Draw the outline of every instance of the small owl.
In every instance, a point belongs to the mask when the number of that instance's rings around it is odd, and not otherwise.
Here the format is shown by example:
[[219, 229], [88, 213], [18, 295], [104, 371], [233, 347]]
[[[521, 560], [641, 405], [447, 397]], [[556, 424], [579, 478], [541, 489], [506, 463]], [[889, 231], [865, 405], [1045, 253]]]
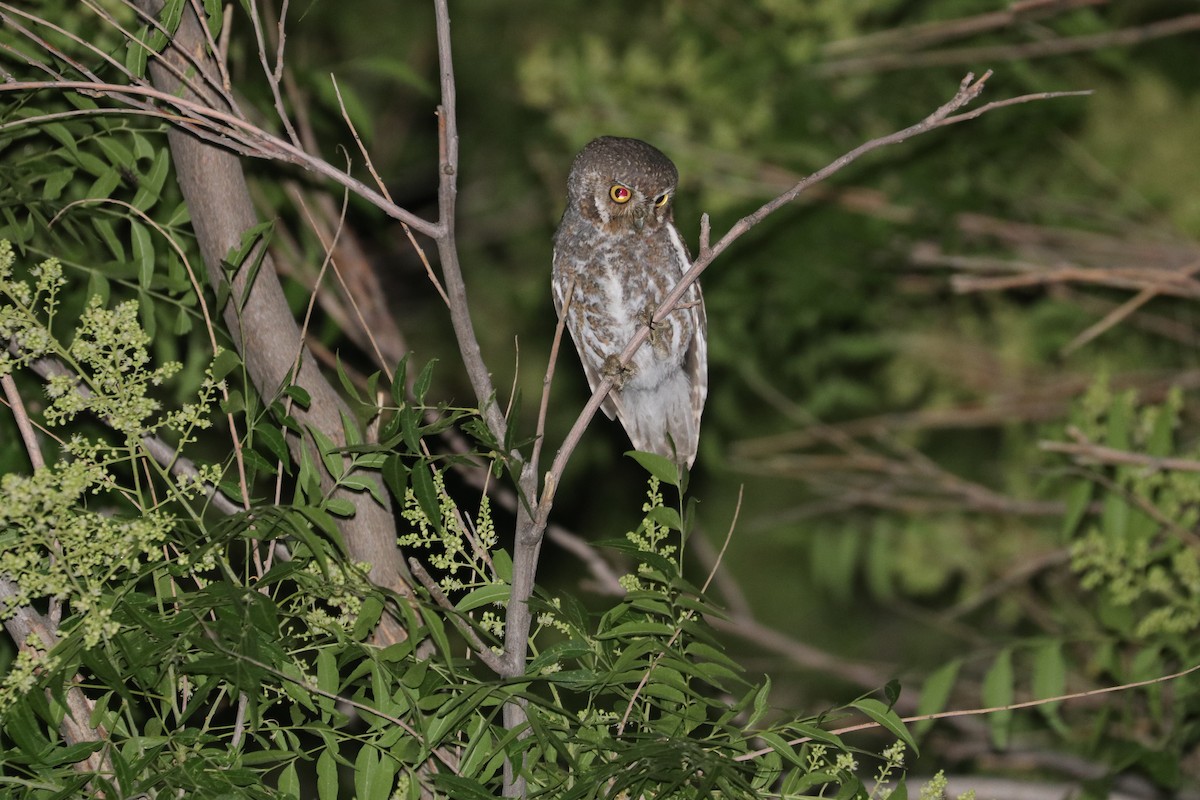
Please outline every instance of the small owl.
[[601, 406], [610, 420], [616, 414], [636, 450], [654, 452], [690, 468], [696, 456], [701, 415], [707, 394], [706, 315], [699, 286], [693, 283], [676, 308], [662, 321], [653, 325], [652, 332], [624, 370], [618, 357], [641, 326], [648, 323], [658, 305], [691, 265], [690, 255], [672, 221], [672, 200], [679, 176], [673, 163], [658, 149], [640, 140], [605, 136], [592, 141], [575, 157], [568, 180], [568, 204], [554, 238], [552, 284], [555, 306], [574, 342], [592, 390], [605, 378], [613, 378], [614, 388]]

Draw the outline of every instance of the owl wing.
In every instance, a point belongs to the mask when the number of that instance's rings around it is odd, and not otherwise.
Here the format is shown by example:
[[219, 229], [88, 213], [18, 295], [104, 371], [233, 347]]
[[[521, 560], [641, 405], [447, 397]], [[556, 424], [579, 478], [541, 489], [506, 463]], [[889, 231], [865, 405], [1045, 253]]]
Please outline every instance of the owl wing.
[[[590, 390], [594, 393], [597, 387], [603, 380], [599, 373], [598, 364], [588, 357], [587, 347], [581, 332], [583, 320], [573, 306], [568, 311], [568, 316], [564, 321], [564, 325], [570, 333], [586, 376]], [[567, 305], [567, 292], [572, 282], [565, 271], [555, 268], [552, 282], [552, 294], [556, 315], [563, 320], [563, 310]], [[614, 401], [614, 393], [610, 392], [601, 405], [601, 409], [610, 420], [615, 418], [616, 408]], [[556, 268], [559, 264], [559, 254], [556, 248], [552, 259]]]
[[[692, 306], [691, 311], [695, 334], [685, 355], [683, 367], [691, 388], [691, 403], [697, 430], [706, 400], [708, 389], [707, 348], [707, 317], [701, 288], [698, 281], [692, 284], [691, 289]], [[679, 277], [681, 278], [692, 266], [692, 260], [689, 249], [671, 220], [668, 225], [671, 240], [681, 261]]]
[[692, 408], [697, 428], [705, 405], [708, 389], [707, 348], [707, 320], [703, 297], [699, 283], [692, 284], [695, 304], [691, 310], [695, 328], [695, 334], [684, 358], [684, 370], [690, 383]]

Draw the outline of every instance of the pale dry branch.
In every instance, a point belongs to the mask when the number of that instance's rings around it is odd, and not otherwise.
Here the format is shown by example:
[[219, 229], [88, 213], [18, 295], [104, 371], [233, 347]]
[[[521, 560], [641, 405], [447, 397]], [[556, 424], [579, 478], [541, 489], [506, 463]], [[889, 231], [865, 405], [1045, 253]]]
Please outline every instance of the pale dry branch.
[[[1110, 311], [1101, 319], [1080, 333], [1060, 349], [1060, 354], [1066, 356], [1077, 350], [1125, 320], [1163, 292], [1160, 286], [1150, 286], [1143, 289], [1136, 295]], [[1186, 277], [1194, 277], [1200, 270], [1200, 263], [1196, 263], [1182, 271]]]
[[913, 51], [947, 41], [969, 37], [1039, 20], [1083, 8], [1107, 4], [1109, 0], [1017, 0], [1002, 9], [959, 18], [921, 23], [874, 32], [853, 38], [833, 41], [822, 47], [822, 54], [832, 57], [842, 57], [856, 53]]
[[1141, 467], [1148, 472], [1169, 471], [1187, 472], [1191, 473], [1200, 472], [1200, 461], [1191, 459], [1172, 457], [1158, 457], [1138, 452], [1127, 451], [1083, 441], [1074, 443], [1051, 441], [1041, 441], [1038, 446], [1042, 451], [1070, 455], [1077, 463], [1085, 465], [1116, 465]]
[[[93, 92], [127, 104], [122, 113], [163, 119], [211, 143], [246, 156], [296, 165], [329, 179], [369, 201], [386, 214], [433, 238], [438, 238], [443, 232], [440, 227], [390, 202], [377, 191], [356, 178], [296, 146], [229, 112], [218, 110], [206, 104], [151, 87], [67, 80], [31, 81], [0, 82], [0, 92], [28, 92], [42, 90]], [[77, 115], [77, 111], [25, 119], [0, 125], [1, 130]]]
[[494, 653], [479, 637], [475, 630], [467, 623], [460, 621], [457, 611], [417, 558], [409, 558], [409, 567], [413, 574], [437, 604], [449, 617], [459, 632], [466, 640], [477, 657], [497, 675], [504, 675], [505, 667], [503, 660]]
[[815, 66], [815, 72], [824, 77], [840, 77], [857, 74], [886, 72], [900, 70], [1053, 57], [1114, 47], [1128, 47], [1163, 38], [1200, 30], [1200, 14], [1188, 14], [1143, 25], [1097, 34], [1061, 37], [1026, 43], [953, 48], [928, 52], [888, 52], [878, 55], [823, 62]]
[[36, 471], [44, 467], [45, 463], [33, 426], [25, 409], [24, 403], [14, 380], [11, 374], [0, 375], [0, 385], [3, 389], [8, 405], [12, 412], [20, 435], [30, 461], [32, 469]]

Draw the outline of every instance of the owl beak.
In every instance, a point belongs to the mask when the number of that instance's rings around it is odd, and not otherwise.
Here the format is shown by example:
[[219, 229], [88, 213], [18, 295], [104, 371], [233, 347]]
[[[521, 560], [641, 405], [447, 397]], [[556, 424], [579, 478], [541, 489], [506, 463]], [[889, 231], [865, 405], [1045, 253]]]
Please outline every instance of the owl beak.
[[633, 223], [637, 231], [642, 231], [647, 213], [647, 209], [643, 206], [638, 205], [633, 210]]

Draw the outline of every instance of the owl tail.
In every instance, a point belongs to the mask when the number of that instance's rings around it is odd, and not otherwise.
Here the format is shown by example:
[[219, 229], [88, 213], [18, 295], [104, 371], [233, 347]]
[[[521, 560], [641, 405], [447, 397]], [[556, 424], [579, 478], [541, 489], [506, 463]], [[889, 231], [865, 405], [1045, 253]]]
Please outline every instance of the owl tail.
[[639, 389], [636, 384], [628, 385], [617, 393], [617, 415], [636, 450], [656, 453], [690, 468], [695, 460], [698, 445], [700, 410], [693, 402], [693, 390], [686, 375], [681, 369], [658, 386], [648, 390]]

